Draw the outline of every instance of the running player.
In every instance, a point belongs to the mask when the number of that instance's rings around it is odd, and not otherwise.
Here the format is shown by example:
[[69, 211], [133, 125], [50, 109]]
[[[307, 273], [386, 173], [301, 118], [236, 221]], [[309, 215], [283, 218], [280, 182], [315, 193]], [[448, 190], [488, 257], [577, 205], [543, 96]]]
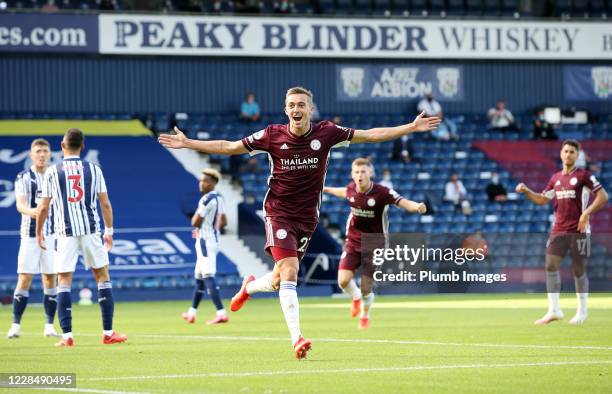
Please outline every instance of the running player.
[[[422, 214], [426, 213], [426, 207], [424, 203], [418, 203], [404, 198], [393, 190], [371, 181], [373, 170], [370, 161], [365, 158], [359, 158], [353, 161], [351, 174], [352, 180], [346, 187], [324, 187], [323, 191], [340, 198], [347, 199], [351, 208], [351, 212], [347, 220], [346, 239], [339, 266], [338, 277], [338, 284], [342, 290], [352, 298], [351, 316], [355, 318], [360, 311], [359, 329], [368, 329], [370, 321], [370, 310], [374, 300], [373, 285], [374, 267], [370, 258], [362, 255], [362, 234], [366, 233], [379, 234], [388, 234], [388, 206], [393, 204], [409, 212]], [[357, 286], [353, 278], [356, 270], [362, 263], [361, 289]]]
[[290, 122], [285, 125], [271, 125], [239, 141], [199, 141], [188, 139], [177, 127], [174, 134], [160, 134], [159, 143], [170, 148], [189, 148], [206, 153], [224, 154], [267, 153], [270, 161], [271, 175], [268, 181], [269, 187], [264, 203], [266, 238], [265, 250], [276, 262], [273, 271], [256, 280], [252, 275], [245, 277], [242, 288], [232, 299], [230, 309], [237, 312], [251, 295], [258, 292], [269, 292], [278, 290], [281, 305], [291, 336], [292, 345], [297, 359], [305, 358], [311, 347], [311, 341], [302, 337], [299, 321], [299, 304], [296, 290], [299, 261], [303, 257], [318, 221], [321, 195], [331, 148], [345, 146], [351, 143], [380, 142], [394, 139], [413, 132], [432, 130], [440, 124], [438, 117], [425, 118], [423, 113], [417, 116], [412, 123], [400, 126], [359, 130], [338, 126], [328, 121], [314, 123], [310, 121], [313, 109], [312, 92], [300, 87], [287, 90], [285, 101], [285, 112]]
[[53, 216], [51, 215], [42, 228], [46, 237], [46, 251], [38, 246], [35, 236], [35, 221], [38, 210], [37, 205], [40, 201], [43, 178], [51, 157], [49, 142], [44, 139], [36, 139], [31, 143], [30, 156], [33, 164], [29, 169], [19, 173], [15, 182], [16, 208], [22, 216], [20, 234], [21, 238], [18, 259], [18, 282], [14, 292], [13, 303], [13, 322], [7, 334], [8, 338], [18, 338], [20, 334], [20, 323], [28, 302], [30, 285], [34, 274], [41, 274], [44, 291], [43, 303], [46, 319], [43, 334], [48, 337], [57, 337], [58, 335], [53, 325], [55, 313], [57, 308], [56, 299], [57, 290], [56, 283], [56, 277], [53, 265], [54, 253]]
[[[574, 140], [565, 140], [562, 145], [560, 155], [563, 165], [563, 170], [556, 173], [551, 177], [543, 192], [539, 194], [532, 191], [523, 183], [517, 184], [516, 191], [524, 194], [531, 201], [539, 205], [544, 205], [555, 199], [554, 208], [555, 218], [547, 244], [545, 266], [547, 275], [546, 282], [548, 297], [548, 311], [542, 318], [535, 321], [536, 325], [544, 325], [557, 320], [561, 320], [564, 316], [559, 304], [561, 283], [560, 264], [565, 256], [569, 251], [571, 257], [575, 283], [575, 289], [578, 303], [576, 315], [570, 320], [570, 324], [583, 324], [587, 317], [588, 289], [588, 280], [586, 270], [587, 258], [589, 250], [590, 216], [606, 205], [608, 199], [608, 195], [596, 178], [587, 170], [576, 168], [576, 162], [580, 149], [579, 143]], [[594, 201], [588, 206], [589, 198], [592, 192], [595, 196]]]
[[182, 314], [183, 319], [189, 323], [194, 323], [196, 318], [197, 310], [205, 288], [216, 308], [216, 317], [206, 323], [211, 324], [227, 323], [229, 319], [222, 303], [218, 287], [215, 281], [216, 267], [216, 261], [219, 248], [219, 241], [220, 231], [227, 223], [221, 196], [214, 190], [221, 176], [217, 170], [211, 168], [203, 169], [199, 182], [199, 189], [203, 196], [199, 202], [197, 210], [191, 220], [196, 240], [195, 246], [197, 259], [194, 275], [196, 283], [193, 296], [191, 309]]
[[[84, 147], [84, 136], [82, 130], [71, 128], [65, 134], [61, 143], [63, 158], [62, 162], [49, 168], [46, 172], [42, 190], [42, 198], [36, 224], [36, 237], [40, 246], [45, 249], [45, 238], [42, 231], [51, 203], [56, 217], [55, 232], [57, 239], [57, 248], [55, 262], [55, 271], [58, 275], [58, 292], [57, 296], [58, 316], [63, 333], [61, 339], [55, 346], [73, 346], [71, 290], [72, 278], [77, 263], [79, 250], [83, 256], [84, 264], [91, 269], [98, 286], [98, 300], [101, 310], [103, 326], [103, 344], [112, 344], [127, 341], [127, 336], [116, 333], [112, 328], [114, 309], [114, 303], [108, 267], [109, 263], [108, 252], [112, 246], [113, 238], [113, 214], [103, 174], [99, 167], [80, 158], [81, 151]], [[102, 244], [97, 206], [99, 200], [105, 225], [104, 244]]]

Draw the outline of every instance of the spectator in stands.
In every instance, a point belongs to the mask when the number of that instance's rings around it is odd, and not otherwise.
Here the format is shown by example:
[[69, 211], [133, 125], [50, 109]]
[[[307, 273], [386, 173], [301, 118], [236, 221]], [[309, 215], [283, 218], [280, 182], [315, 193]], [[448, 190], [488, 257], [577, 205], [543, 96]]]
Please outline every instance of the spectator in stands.
[[432, 92], [428, 92], [425, 98], [418, 103], [417, 108], [419, 112], [425, 112], [427, 117], [438, 116], [442, 121], [437, 129], [431, 132], [431, 135], [438, 139], [443, 140], [457, 139], [457, 127], [455, 123], [447, 119], [444, 119], [441, 104], [433, 98]]
[[317, 106], [316, 103], [313, 102], [313, 110], [311, 116], [311, 120], [315, 122], [317, 122], [321, 120], [321, 116]]
[[499, 176], [495, 171], [491, 175], [490, 183], [486, 187], [486, 191], [488, 198], [490, 202], [496, 202], [494, 201], [500, 202], [507, 201], [507, 191], [504, 186], [500, 184], [499, 180]]
[[452, 203], [459, 210], [465, 215], [469, 215], [472, 213], [471, 209], [471, 205], [468, 199], [467, 192], [461, 180], [459, 179], [458, 174], [454, 173], [451, 177], [449, 181], [445, 187], [445, 191], [444, 200]]
[[541, 109], [537, 111], [533, 124], [533, 140], [557, 140], [558, 138], [554, 130], [554, 126], [546, 121], [544, 114], [544, 110]]
[[251, 92], [247, 92], [245, 101], [241, 105], [241, 119], [245, 121], [252, 121], [254, 122], [258, 120], [260, 116], [260, 109], [259, 105], [255, 100], [255, 95]]
[[379, 184], [384, 186], [390, 189], [394, 189], [393, 183], [391, 179], [391, 173], [389, 169], [385, 168], [383, 172], [382, 179], [379, 183]]
[[273, 7], [274, 9], [274, 13], [283, 14], [287, 14], [291, 13], [291, 5], [289, 1], [290, 0], [281, 0], [279, 1], [275, 1]]
[[342, 120], [340, 116], [337, 115], [332, 118], [332, 122], [337, 125], [340, 125], [342, 122]]
[[402, 161], [405, 163], [409, 163], [417, 160], [414, 156], [414, 148], [410, 139], [408, 135], [395, 140], [393, 144], [392, 157], [393, 161]]
[[55, 0], [47, 0], [43, 5], [41, 8], [42, 12], [47, 13], [53, 13], [59, 11], [59, 9], [57, 5], [56, 4]]
[[487, 116], [490, 122], [489, 128], [493, 130], [502, 131], [518, 131], [518, 127], [516, 126], [514, 117], [510, 111], [505, 108], [505, 104], [504, 100], [499, 99], [497, 102], [495, 107], [489, 109]]

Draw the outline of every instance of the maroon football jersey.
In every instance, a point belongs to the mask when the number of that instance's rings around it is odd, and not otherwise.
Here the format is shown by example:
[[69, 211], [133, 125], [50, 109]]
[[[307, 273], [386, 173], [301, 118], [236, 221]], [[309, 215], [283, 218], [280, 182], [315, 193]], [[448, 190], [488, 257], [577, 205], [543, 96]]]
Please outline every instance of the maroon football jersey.
[[390, 204], [398, 204], [403, 197], [393, 190], [379, 184], [373, 182], [369, 190], [364, 193], [359, 192], [355, 183], [352, 182], [346, 186], [346, 197], [351, 208], [351, 212], [348, 217], [346, 231], [346, 247], [357, 251], [361, 251], [361, 233], [369, 233], [386, 234], [388, 231], [388, 218], [387, 211]]
[[[596, 192], [602, 188], [601, 184], [598, 181], [589, 171], [582, 169], [576, 168], [566, 175], [561, 171], [554, 174], [550, 179], [546, 187], [542, 192], [548, 199], [555, 199], [554, 211], [555, 215], [552, 230], [553, 233], [574, 233], [578, 232], [578, 222], [582, 213], [588, 206], [590, 194]], [[587, 232], [591, 229], [587, 226]]]
[[354, 134], [354, 129], [338, 126], [328, 120], [317, 123], [311, 123], [310, 131], [302, 136], [296, 136], [289, 131], [289, 125], [271, 125], [241, 140], [251, 155], [264, 152], [268, 154], [271, 175], [268, 180], [269, 189], [264, 200], [264, 215], [268, 217], [291, 221], [298, 221], [306, 223], [318, 223], [320, 205], [323, 185], [328, 165], [330, 150], [335, 147], [348, 146]]

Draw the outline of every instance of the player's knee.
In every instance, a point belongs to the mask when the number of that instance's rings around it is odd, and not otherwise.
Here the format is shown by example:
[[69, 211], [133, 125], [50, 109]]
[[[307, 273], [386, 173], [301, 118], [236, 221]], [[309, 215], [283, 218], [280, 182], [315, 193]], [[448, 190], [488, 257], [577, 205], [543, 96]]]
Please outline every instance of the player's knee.
[[338, 286], [343, 289], [348, 286], [349, 282], [350, 282], [350, 278], [340, 277], [338, 279]]
[[285, 281], [297, 281], [297, 268], [292, 265], [286, 264], [280, 268], [280, 280]]

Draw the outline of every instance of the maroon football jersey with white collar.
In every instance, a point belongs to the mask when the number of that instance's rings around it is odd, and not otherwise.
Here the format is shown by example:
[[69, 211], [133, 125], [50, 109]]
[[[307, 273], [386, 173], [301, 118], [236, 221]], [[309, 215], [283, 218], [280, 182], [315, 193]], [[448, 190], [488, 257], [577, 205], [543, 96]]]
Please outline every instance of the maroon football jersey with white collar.
[[338, 126], [328, 120], [317, 123], [311, 123], [310, 131], [302, 136], [296, 136], [289, 131], [289, 125], [271, 125], [241, 140], [251, 155], [264, 152], [268, 154], [271, 175], [268, 180], [269, 189], [264, 200], [264, 216], [282, 220], [297, 221], [304, 223], [318, 223], [322, 192], [331, 149], [335, 147], [348, 146], [354, 134], [354, 129]]
[[369, 190], [364, 193], [359, 192], [355, 183], [352, 182], [346, 186], [346, 197], [351, 208], [351, 212], [347, 220], [346, 235], [347, 235], [345, 247], [360, 252], [361, 250], [361, 237], [362, 233], [369, 233], [386, 234], [388, 231], [388, 218], [387, 211], [389, 205], [393, 204], [397, 205], [403, 197], [393, 190], [379, 184], [373, 182]]
[[[580, 168], [576, 168], [567, 174], [560, 171], [554, 174], [550, 179], [542, 194], [551, 199], [555, 199], [554, 206], [555, 219], [552, 229], [552, 233], [577, 233], [579, 219], [583, 212], [588, 206], [590, 194], [596, 192], [602, 188], [602, 186], [595, 177], [588, 171]], [[589, 225], [586, 232], [590, 232]]]

